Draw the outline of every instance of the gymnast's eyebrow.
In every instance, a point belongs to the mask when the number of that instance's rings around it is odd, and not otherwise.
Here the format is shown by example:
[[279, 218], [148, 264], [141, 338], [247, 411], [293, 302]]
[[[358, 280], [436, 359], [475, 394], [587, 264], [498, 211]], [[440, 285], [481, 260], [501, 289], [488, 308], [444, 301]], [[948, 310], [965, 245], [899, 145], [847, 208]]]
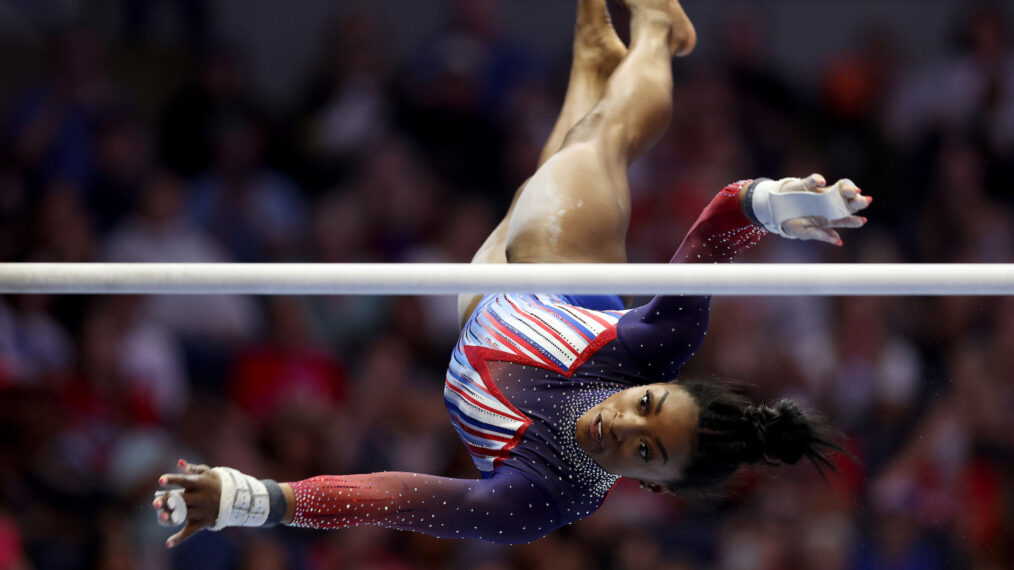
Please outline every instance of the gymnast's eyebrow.
[[668, 460], [668, 455], [666, 451], [659, 438], [655, 437], [655, 442], [658, 448], [664, 459], [662, 466], [666, 464]]
[[660, 398], [656, 408], [655, 413], [657, 415], [661, 409], [662, 405], [667, 398], [669, 394], [669, 390], [665, 390], [665, 391], [664, 395]]

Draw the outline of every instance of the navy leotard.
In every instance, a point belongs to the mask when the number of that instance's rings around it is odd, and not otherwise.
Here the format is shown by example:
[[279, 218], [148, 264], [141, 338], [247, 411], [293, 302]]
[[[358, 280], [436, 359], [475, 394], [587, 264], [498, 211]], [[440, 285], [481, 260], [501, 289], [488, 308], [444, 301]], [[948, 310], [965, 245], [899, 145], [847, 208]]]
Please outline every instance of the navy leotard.
[[[415, 531], [442, 537], [473, 538], [506, 543], [528, 542], [593, 513], [601, 504], [619, 477], [603, 470], [576, 444], [576, 420], [586, 411], [614, 393], [633, 386], [672, 380], [705, 339], [710, 297], [658, 296], [644, 306], [625, 311], [619, 298], [524, 294], [498, 294], [484, 296], [462, 331], [447, 372], [444, 394], [452, 422], [482, 475], [475, 479], [455, 479], [422, 474], [393, 472], [342, 476], [323, 476], [291, 484], [297, 500], [293, 525], [317, 528], [341, 528], [366, 524]], [[738, 194], [747, 180], [725, 188], [706, 208], [672, 259], [672, 263], [728, 261], [758, 241], [767, 232], [751, 223], [739, 209]]]

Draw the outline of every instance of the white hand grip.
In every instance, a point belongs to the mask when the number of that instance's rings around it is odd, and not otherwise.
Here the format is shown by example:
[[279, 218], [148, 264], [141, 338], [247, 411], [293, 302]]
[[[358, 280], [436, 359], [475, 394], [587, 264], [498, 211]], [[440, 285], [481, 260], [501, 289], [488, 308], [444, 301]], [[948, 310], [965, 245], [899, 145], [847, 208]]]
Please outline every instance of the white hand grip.
[[789, 238], [782, 230], [782, 224], [789, 220], [804, 217], [823, 217], [830, 221], [841, 219], [852, 215], [842, 194], [840, 186], [848, 180], [841, 180], [817, 193], [805, 191], [782, 191], [785, 186], [800, 179], [789, 178], [777, 181], [766, 180], [759, 183], [753, 195], [753, 210], [758, 220], [767, 230]]

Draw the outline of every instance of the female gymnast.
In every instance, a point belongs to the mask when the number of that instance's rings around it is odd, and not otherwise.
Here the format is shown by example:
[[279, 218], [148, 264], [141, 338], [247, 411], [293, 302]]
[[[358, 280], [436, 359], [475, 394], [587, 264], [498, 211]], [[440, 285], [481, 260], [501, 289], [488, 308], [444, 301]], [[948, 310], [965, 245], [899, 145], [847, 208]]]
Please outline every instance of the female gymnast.
[[[805, 456], [817, 465], [828, 465], [826, 454], [837, 447], [830, 426], [785, 399], [771, 406], [753, 405], [729, 386], [709, 381], [674, 381], [680, 369], [704, 341], [710, 297], [660, 296], [643, 306], [625, 311], [620, 297], [588, 297], [542, 294], [463, 295], [458, 306], [464, 325], [446, 374], [444, 397], [452, 422], [482, 475], [478, 479], [460, 479], [398, 472], [318, 477], [288, 484], [259, 480], [229, 468], [179, 463], [183, 473], [162, 475], [158, 484], [178, 488], [157, 492], [154, 503], [160, 522], [185, 526], [166, 542], [171, 548], [201, 529], [282, 524], [331, 529], [370, 524], [446, 537], [517, 543], [532, 541], [595, 512], [620, 476], [635, 478], [648, 491], [676, 493], [720, 484], [745, 463], [793, 464]], [[604, 0], [579, 0], [572, 71], [563, 108], [535, 173], [517, 193], [507, 215], [476, 254], [473, 263], [623, 262], [630, 210], [627, 169], [666, 130], [672, 111], [671, 57], [692, 51], [697, 34], [677, 0], [622, 0], [631, 13], [631, 43], [629, 51], [614, 32]], [[789, 238], [821, 240], [842, 245], [834, 228], [861, 227], [866, 220], [854, 214], [871, 203], [850, 180], [828, 186], [818, 174], [802, 179], [741, 181], [727, 187], [708, 205], [673, 257], [672, 263], [729, 261], [770, 232]]]

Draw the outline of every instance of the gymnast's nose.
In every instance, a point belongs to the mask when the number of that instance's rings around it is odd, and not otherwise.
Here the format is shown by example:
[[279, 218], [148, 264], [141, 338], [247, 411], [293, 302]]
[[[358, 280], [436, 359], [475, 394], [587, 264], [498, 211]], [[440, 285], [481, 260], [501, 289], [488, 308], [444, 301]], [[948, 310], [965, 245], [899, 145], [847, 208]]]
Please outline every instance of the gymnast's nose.
[[642, 427], [636, 419], [626, 415], [621, 412], [617, 412], [609, 428], [610, 433], [617, 443], [621, 443], [629, 438], [638, 436]]

